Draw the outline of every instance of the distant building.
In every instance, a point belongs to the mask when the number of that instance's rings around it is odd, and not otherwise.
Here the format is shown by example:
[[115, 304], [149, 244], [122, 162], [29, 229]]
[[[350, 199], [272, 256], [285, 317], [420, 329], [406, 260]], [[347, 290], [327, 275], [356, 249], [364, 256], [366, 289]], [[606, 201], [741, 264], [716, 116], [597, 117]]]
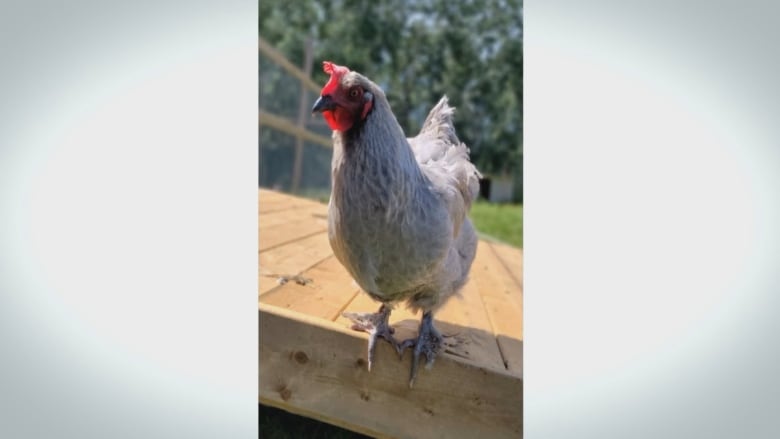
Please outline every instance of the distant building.
[[493, 203], [510, 202], [522, 202], [522, 185], [519, 177], [511, 175], [502, 175], [498, 176], [490, 175], [485, 175], [480, 181], [480, 196]]

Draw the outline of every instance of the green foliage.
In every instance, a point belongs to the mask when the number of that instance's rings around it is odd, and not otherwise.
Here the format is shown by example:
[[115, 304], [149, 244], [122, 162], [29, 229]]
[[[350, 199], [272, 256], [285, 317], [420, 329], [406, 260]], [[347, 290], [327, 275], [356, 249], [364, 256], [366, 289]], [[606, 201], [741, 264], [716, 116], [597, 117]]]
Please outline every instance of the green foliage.
[[481, 200], [473, 204], [469, 215], [474, 225], [478, 232], [487, 236], [517, 247], [523, 248], [523, 209], [522, 205], [516, 204], [494, 204]]
[[[457, 107], [456, 128], [461, 139], [471, 148], [473, 160], [483, 173], [521, 172], [523, 83], [522, 0], [466, 0], [458, 2], [447, 0], [379, 0], [370, 2], [354, 0], [314, 1], [262, 0], [260, 4], [259, 34], [297, 65], [303, 65], [305, 40], [312, 38], [314, 42], [314, 81], [324, 84], [328, 77], [318, 69], [321, 61], [330, 60], [365, 74], [385, 90], [394, 112], [408, 136], [416, 134], [426, 114], [444, 93], [448, 95], [452, 104]], [[286, 84], [283, 76], [260, 60], [264, 86], [261, 90], [261, 101], [282, 108], [296, 108], [300, 89], [294, 84]]]

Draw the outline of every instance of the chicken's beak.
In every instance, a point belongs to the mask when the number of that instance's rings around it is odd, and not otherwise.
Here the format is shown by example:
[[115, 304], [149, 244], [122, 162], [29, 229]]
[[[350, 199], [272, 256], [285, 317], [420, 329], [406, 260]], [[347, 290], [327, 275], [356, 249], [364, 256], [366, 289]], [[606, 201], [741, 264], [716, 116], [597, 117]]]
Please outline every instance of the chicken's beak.
[[336, 104], [333, 100], [329, 94], [324, 96], [320, 96], [311, 109], [312, 113], [335, 109]]

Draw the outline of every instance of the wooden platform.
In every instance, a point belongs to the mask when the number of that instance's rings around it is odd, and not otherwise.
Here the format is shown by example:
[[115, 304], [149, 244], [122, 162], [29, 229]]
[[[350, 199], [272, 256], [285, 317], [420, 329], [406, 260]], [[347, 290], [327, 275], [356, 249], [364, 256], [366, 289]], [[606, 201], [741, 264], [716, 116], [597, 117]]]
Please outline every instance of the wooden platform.
[[[377, 311], [378, 305], [362, 292], [333, 255], [327, 239], [327, 205], [267, 190], [259, 189], [259, 222], [260, 402], [376, 437], [423, 438], [484, 438], [521, 437], [522, 427], [522, 250], [481, 240], [470, 278], [460, 297], [453, 298], [435, 317], [436, 326], [444, 335], [454, 335], [445, 353], [439, 356], [430, 371], [421, 367], [413, 390], [407, 387], [412, 354], [407, 352], [402, 362], [388, 343], [379, 341], [375, 364], [370, 373], [366, 369], [367, 334], [350, 331], [348, 321], [340, 316], [343, 311]], [[399, 306], [392, 312], [391, 323], [396, 329], [396, 338], [405, 339], [415, 336], [420, 317]]]

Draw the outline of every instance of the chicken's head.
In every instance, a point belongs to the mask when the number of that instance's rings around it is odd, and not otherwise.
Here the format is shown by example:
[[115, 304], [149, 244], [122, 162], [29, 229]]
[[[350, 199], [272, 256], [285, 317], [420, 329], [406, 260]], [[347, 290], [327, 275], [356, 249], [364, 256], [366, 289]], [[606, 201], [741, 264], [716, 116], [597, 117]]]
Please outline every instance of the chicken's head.
[[372, 108], [374, 96], [370, 90], [370, 81], [358, 73], [350, 71], [347, 67], [337, 65], [326, 60], [323, 64], [323, 71], [331, 75], [329, 80], [323, 88], [320, 96], [312, 108], [312, 112], [321, 112], [331, 129], [343, 132], [348, 130], [356, 123], [365, 119]]

